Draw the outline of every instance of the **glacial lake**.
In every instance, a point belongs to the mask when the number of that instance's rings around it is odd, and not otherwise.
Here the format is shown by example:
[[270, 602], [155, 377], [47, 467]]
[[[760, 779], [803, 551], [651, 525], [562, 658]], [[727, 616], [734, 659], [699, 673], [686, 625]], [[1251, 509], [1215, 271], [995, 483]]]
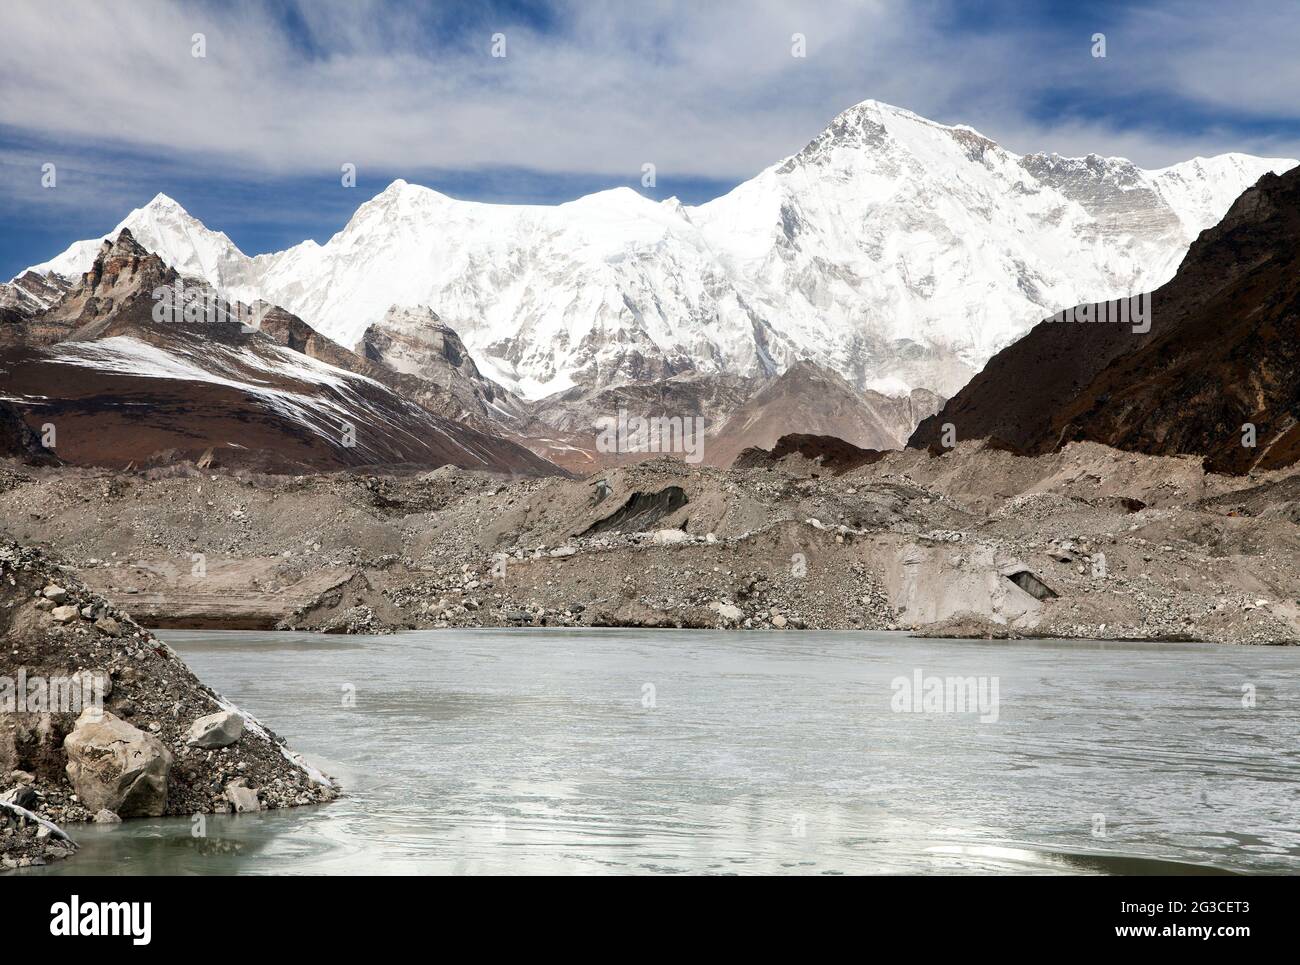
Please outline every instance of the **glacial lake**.
[[[202, 679], [263, 721], [344, 785], [345, 795], [331, 805], [206, 819], [206, 837], [193, 837], [189, 818], [68, 827], [82, 850], [73, 860], [27, 873], [79, 874], [714, 873], [850, 874], [857, 873], [1295, 873], [1300, 871], [1300, 649], [1116, 642], [916, 640], [899, 633], [542, 630], [423, 632], [357, 637], [289, 633], [162, 631]], [[984, 709], [943, 704], [948, 677], [983, 685]], [[938, 702], [906, 700], [917, 676]]]

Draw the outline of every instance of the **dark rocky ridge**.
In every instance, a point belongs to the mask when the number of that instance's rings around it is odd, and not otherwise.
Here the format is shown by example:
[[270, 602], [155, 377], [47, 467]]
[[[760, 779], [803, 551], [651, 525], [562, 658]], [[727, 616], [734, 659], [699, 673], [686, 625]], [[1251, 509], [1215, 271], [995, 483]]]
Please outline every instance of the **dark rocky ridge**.
[[[1288, 466], [1300, 459], [1300, 168], [1280, 176], [1268, 174], [1240, 196], [1220, 224], [1200, 234], [1173, 279], [1151, 295], [1151, 331], [1140, 335], [1127, 325], [1045, 321], [999, 354], [936, 415], [920, 423], [908, 446], [941, 452], [942, 425], [952, 423], [959, 440], [984, 439], [1021, 454], [1047, 453], [1071, 441], [1095, 441], [1126, 450], [1159, 455], [1187, 454], [1203, 457], [1209, 470], [1234, 473]], [[1258, 443], [1253, 449], [1242, 444], [1242, 426], [1255, 425]]]
[[734, 469], [765, 469], [788, 468], [797, 459], [814, 465], [813, 476], [820, 471], [838, 475], [878, 462], [884, 455], [884, 451], [860, 448], [833, 436], [792, 433], [781, 437], [770, 451], [756, 447], [744, 450], [732, 465]]
[[18, 406], [0, 399], [0, 453], [15, 456], [30, 465], [56, 465], [59, 461], [54, 451], [43, 446], [39, 435], [25, 422]]

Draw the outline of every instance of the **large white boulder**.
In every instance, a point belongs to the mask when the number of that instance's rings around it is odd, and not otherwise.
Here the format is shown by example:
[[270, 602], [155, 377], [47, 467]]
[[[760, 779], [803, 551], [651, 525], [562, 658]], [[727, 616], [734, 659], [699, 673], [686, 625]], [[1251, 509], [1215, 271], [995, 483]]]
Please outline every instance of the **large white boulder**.
[[139, 729], [108, 712], [87, 708], [79, 717], [73, 730], [63, 740], [68, 762], [65, 771], [82, 802], [91, 813], [106, 808], [122, 817], [161, 816], [165, 811], [169, 771], [173, 762], [172, 754], [158, 738]]

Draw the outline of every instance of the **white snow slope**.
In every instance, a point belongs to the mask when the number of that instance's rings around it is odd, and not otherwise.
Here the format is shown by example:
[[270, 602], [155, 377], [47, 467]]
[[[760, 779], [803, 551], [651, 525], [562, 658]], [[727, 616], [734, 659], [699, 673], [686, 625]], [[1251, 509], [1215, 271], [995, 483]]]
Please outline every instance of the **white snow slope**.
[[[162, 194], [119, 224], [181, 272], [201, 276], [232, 299], [278, 303], [348, 348], [393, 305], [428, 306], [460, 334], [485, 374], [533, 399], [578, 384], [605, 386], [692, 369], [746, 374], [777, 373], [802, 356], [827, 365], [857, 386], [925, 387], [950, 396], [995, 352], [1062, 307], [1150, 290], [1170, 278], [1196, 234], [1218, 221], [1237, 196], [1267, 171], [1282, 172], [1297, 162], [1228, 154], [1147, 172], [1120, 158], [1014, 155], [968, 127], [940, 125], [898, 108], [868, 100], [842, 113], [807, 147], [711, 202], [695, 207], [649, 200], [627, 188], [605, 191], [554, 207], [464, 202], [399, 180], [359, 208], [346, 226], [323, 246], [309, 240], [282, 252], [249, 257]], [[34, 271], [74, 275], [89, 268], [100, 239], [78, 243]]]

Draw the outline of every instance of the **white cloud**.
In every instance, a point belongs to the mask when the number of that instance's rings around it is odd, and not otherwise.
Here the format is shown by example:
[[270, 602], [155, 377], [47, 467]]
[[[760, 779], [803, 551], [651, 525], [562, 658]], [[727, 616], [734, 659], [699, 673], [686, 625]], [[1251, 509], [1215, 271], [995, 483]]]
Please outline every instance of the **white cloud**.
[[[668, 174], [742, 179], [799, 148], [844, 107], [871, 96], [943, 121], [968, 123], [1013, 149], [1125, 155], [1149, 167], [1227, 150], [1297, 156], [1300, 138], [1213, 128], [1169, 135], [1155, 109], [1149, 124], [1068, 117], [1035, 120], [1031, 107], [1053, 88], [1094, 93], [1100, 102], [1145, 90], [1155, 100], [1172, 93], [1242, 116], [1294, 120], [1296, 18], [1282, 7], [1220, 12], [1212, 6], [1149, 9], [1106, 24], [1110, 56], [1100, 63], [1088, 57], [1090, 30], [1073, 40], [1036, 28], [949, 33], [949, 8], [939, 3], [780, 0], [561, 5], [548, 31], [484, 19], [468, 31], [431, 28], [414, 6], [315, 1], [293, 8], [307, 28], [305, 44], [258, 4], [217, 7], [139, 2], [11, 2], [4, 5], [5, 79], [0, 88], [0, 124], [41, 137], [121, 146], [153, 158], [253, 176], [336, 170], [345, 161], [389, 171], [510, 167], [635, 177], [646, 160]], [[506, 32], [508, 57], [488, 56], [494, 29]], [[807, 35], [807, 58], [791, 57], [791, 33]], [[191, 57], [191, 34], [206, 34], [207, 58]]]

